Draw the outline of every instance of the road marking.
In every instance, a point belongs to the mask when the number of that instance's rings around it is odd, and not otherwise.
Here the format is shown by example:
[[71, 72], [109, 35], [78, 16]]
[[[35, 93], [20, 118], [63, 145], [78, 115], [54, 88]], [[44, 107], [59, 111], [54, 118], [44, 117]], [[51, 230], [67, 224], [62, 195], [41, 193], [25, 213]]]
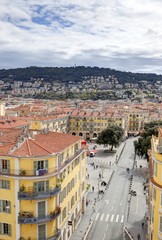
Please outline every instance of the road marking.
[[107, 223], [106, 230], [107, 232], [108, 226], [108, 225]]
[[120, 206], [122, 206], [122, 201], [121, 199]]
[[118, 223], [119, 215], [117, 215], [116, 219], [116, 223], [117, 221]]
[[106, 234], [104, 234], [103, 240], [105, 240], [106, 236]]
[[111, 220], [110, 221], [112, 222], [114, 218], [114, 213], [111, 217]]
[[124, 215], [122, 215], [121, 222], [122, 224], [124, 220]]
[[107, 214], [105, 222], [106, 220], [107, 222], [109, 218], [109, 214]]
[[95, 220], [97, 220], [99, 216], [99, 213], [97, 213]]
[[101, 222], [103, 220], [104, 214], [102, 214], [100, 220]]

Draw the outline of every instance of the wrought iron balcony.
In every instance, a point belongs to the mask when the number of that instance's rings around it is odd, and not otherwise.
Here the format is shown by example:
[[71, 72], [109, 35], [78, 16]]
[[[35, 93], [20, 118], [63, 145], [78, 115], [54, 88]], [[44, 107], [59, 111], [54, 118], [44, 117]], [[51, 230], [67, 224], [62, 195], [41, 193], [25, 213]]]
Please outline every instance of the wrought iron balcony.
[[45, 223], [50, 221], [53, 220], [58, 217], [61, 212], [61, 208], [59, 211], [54, 211], [49, 214], [50, 215], [46, 215], [39, 217], [34, 217], [32, 213], [28, 212], [23, 212], [19, 214], [18, 221], [19, 224], [36, 224]]
[[30, 191], [26, 192], [25, 191], [23, 192], [19, 191], [18, 194], [18, 199], [21, 200], [25, 200], [40, 199], [48, 198], [59, 194], [61, 190], [61, 188], [54, 188], [52, 189], [51, 189], [47, 191], [33, 192], [28, 192]]
[[[43, 238], [43, 240], [46, 240], [44, 239], [49, 240], [58, 240], [60, 238], [61, 234], [61, 230], [59, 229], [57, 229], [56, 233], [52, 236], [51, 237]], [[20, 237], [19, 240], [29, 240], [27, 239], [34, 240], [38, 240], [35, 238], [28, 237], [30, 238], [26, 237]]]

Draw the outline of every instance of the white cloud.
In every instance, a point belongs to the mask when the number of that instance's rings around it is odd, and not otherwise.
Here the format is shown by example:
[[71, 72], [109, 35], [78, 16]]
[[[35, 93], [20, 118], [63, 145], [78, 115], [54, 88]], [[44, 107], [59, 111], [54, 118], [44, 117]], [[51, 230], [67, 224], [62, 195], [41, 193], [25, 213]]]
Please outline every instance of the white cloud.
[[162, 69], [160, 68], [162, 57], [161, 33], [162, 19], [161, 11], [162, 5], [162, 1], [158, 0], [115, 0], [111, 1], [103, 0], [98, 1], [94, 0], [85, 1], [81, 0], [34, 0], [1, 0], [0, 17], [0, 42], [1, 46], [0, 51], [1, 57], [0, 64], [0, 68], [9, 68], [35, 65], [44, 66], [70, 66], [77, 62], [77, 65], [85, 65], [115, 68], [121, 70], [139, 72], [137, 71], [145, 72], [143, 71], [162, 73]]

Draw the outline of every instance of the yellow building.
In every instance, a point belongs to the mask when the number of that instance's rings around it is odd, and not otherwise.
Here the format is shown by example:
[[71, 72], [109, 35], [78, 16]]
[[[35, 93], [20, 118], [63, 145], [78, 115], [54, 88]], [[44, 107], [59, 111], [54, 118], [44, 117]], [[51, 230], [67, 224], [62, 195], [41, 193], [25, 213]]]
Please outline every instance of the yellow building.
[[82, 214], [85, 210], [86, 186], [86, 158], [84, 149], [81, 148], [81, 142], [79, 137], [61, 133], [50, 132], [35, 135], [33, 138], [29, 137], [15, 144], [0, 146], [0, 239], [7, 240], [42, 240], [46, 239], [51, 240], [65, 240], [69, 239], [77, 224]]
[[152, 139], [151, 151], [150, 156], [150, 172], [151, 176], [150, 181], [149, 202], [149, 216], [148, 221], [149, 219], [148, 235], [148, 239], [151, 240], [158, 240], [162, 239], [162, 128], [158, 129], [158, 137], [153, 136]]
[[56, 114], [58, 115], [44, 116], [35, 116], [35, 117], [30, 119], [30, 116], [29, 119], [30, 123], [30, 127], [28, 127], [32, 130], [45, 130], [58, 132], [67, 133], [68, 117], [68, 115], [66, 114]]
[[122, 114], [114, 112], [110, 113], [105, 112], [93, 111], [82, 111], [74, 110], [70, 116], [69, 123], [69, 133], [80, 136], [87, 140], [93, 139], [97, 138], [100, 132], [101, 132], [108, 127], [113, 126], [111, 125], [119, 126], [125, 129], [125, 120]]

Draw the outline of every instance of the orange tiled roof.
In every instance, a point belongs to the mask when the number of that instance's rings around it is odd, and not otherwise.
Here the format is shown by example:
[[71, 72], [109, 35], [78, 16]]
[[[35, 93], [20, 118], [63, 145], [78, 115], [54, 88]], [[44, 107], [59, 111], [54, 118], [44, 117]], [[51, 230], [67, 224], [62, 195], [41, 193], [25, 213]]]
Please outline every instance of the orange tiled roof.
[[47, 132], [49, 133], [42, 134], [38, 134], [34, 136], [34, 139], [28, 139], [18, 148], [14, 150], [11, 155], [16, 156], [46, 156], [53, 153], [57, 153], [63, 151], [64, 149], [77, 142], [82, 138], [68, 134], [67, 134], [52, 132]]

